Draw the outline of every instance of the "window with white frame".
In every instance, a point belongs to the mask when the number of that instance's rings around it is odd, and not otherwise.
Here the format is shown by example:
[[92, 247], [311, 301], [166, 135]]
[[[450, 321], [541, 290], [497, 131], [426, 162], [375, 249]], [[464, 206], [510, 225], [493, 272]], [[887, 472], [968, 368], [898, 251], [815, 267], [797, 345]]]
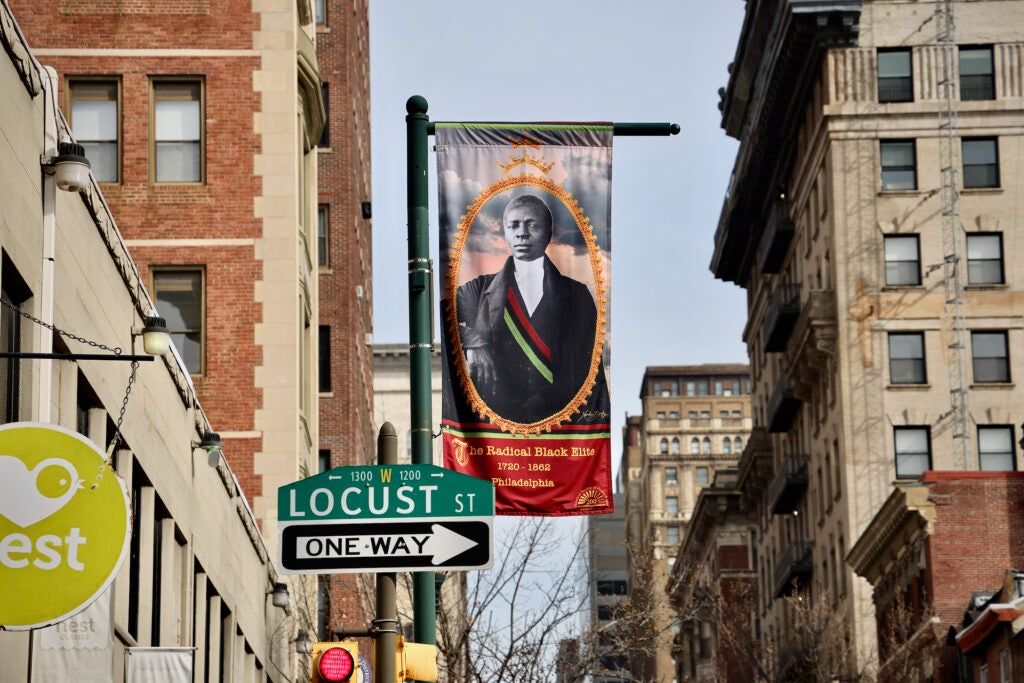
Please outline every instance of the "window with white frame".
[[983, 471], [1015, 471], [1015, 455], [1013, 427], [1006, 425], [998, 426], [978, 426], [978, 441], [979, 469]]
[[119, 179], [120, 141], [119, 82], [115, 79], [92, 79], [70, 78], [68, 82], [68, 96], [70, 101], [71, 127], [76, 140], [84, 147], [85, 155], [89, 160], [93, 176], [100, 182], [116, 183]]
[[665, 467], [665, 481], [666, 485], [678, 485], [678, 471], [676, 467]]
[[921, 426], [903, 426], [894, 428], [896, 479], [915, 479], [931, 467], [929, 427]]
[[974, 382], [979, 383], [1007, 383], [1011, 381], [1008, 351], [1007, 331], [973, 331], [971, 335]]
[[966, 236], [967, 259], [967, 282], [972, 285], [985, 284], [1001, 284], [1005, 283], [1003, 257], [1002, 233], [973, 233]]
[[159, 313], [166, 321], [173, 342], [190, 373], [199, 374], [204, 373], [204, 270], [200, 267], [184, 267], [164, 268], [160, 267], [152, 270], [154, 296]]
[[889, 286], [912, 286], [921, 284], [921, 277], [919, 243], [919, 235], [914, 234], [910, 235], [886, 235], [884, 239], [885, 284]]
[[923, 384], [927, 382], [924, 345], [924, 334], [920, 332], [892, 333], [888, 334], [890, 380], [891, 384]]
[[152, 179], [158, 183], [168, 183], [203, 182], [203, 140], [204, 130], [202, 97], [203, 89], [201, 80], [185, 79], [156, 79], [152, 81], [152, 97], [151, 156], [153, 160]]

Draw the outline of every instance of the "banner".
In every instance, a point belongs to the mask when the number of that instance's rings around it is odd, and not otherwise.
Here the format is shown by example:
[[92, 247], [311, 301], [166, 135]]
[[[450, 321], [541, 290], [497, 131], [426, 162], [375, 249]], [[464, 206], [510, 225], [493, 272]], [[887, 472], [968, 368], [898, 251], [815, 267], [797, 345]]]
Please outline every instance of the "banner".
[[126, 675], [125, 679], [127, 683], [191, 683], [193, 676], [194, 647], [131, 647], [126, 649]]
[[436, 123], [442, 274], [443, 399], [442, 422], [445, 467], [493, 482], [498, 515], [575, 515], [613, 512], [610, 455], [610, 407], [607, 383], [610, 244], [611, 124], [518, 124]]

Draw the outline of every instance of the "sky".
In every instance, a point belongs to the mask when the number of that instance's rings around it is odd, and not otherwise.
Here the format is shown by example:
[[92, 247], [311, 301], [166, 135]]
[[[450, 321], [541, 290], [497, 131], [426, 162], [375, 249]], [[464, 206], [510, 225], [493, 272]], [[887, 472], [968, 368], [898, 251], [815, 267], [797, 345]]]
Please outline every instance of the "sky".
[[[640, 388], [646, 366], [748, 362], [741, 334], [746, 321], [745, 292], [737, 286], [716, 280], [709, 269], [715, 232], [738, 145], [721, 130], [718, 89], [726, 85], [744, 13], [743, 0], [631, 0], [519, 0], [514, 3], [489, 0], [370, 0], [371, 116], [373, 224], [374, 343], [408, 343], [408, 312], [405, 102], [414, 94], [427, 98], [431, 121], [590, 121], [678, 123], [682, 133], [669, 137], [617, 137], [614, 142], [612, 180], [611, 377], [613, 473], [618, 471], [625, 416], [641, 414]], [[429, 152], [431, 253], [438, 271], [436, 156]]]

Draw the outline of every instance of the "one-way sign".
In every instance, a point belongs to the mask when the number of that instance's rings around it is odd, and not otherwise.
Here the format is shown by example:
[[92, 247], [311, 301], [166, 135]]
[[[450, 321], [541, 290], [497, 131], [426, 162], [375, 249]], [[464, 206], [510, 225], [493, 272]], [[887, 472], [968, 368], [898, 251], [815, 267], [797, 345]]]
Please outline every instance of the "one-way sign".
[[420, 571], [428, 569], [462, 570], [488, 568], [492, 562], [490, 547], [491, 525], [483, 521], [441, 520], [389, 522], [362, 522], [354, 524], [293, 524], [284, 529], [281, 536], [281, 563], [286, 573], [323, 573]]
[[281, 572], [289, 574], [362, 573], [411, 571], [488, 569], [492, 564], [492, 534], [494, 507], [494, 488], [489, 482], [431, 465], [381, 465], [341, 467], [278, 488], [279, 554]]

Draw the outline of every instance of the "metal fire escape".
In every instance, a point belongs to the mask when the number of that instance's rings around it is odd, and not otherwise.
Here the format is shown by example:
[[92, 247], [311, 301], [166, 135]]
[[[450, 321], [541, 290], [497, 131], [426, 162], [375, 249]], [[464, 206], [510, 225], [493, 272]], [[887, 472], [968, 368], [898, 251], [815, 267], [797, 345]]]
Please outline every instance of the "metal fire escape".
[[950, 421], [953, 445], [952, 459], [954, 469], [966, 469], [969, 435], [968, 426], [968, 400], [965, 356], [966, 352], [966, 328], [964, 308], [964, 278], [961, 239], [960, 198], [956, 149], [958, 134], [957, 99], [959, 95], [957, 85], [955, 26], [953, 0], [936, 0], [935, 15], [937, 42], [936, 80], [938, 92], [939, 138], [941, 173], [941, 210], [943, 226], [943, 237], [945, 308], [944, 330], [948, 351], [946, 360], [949, 378], [950, 402]]

